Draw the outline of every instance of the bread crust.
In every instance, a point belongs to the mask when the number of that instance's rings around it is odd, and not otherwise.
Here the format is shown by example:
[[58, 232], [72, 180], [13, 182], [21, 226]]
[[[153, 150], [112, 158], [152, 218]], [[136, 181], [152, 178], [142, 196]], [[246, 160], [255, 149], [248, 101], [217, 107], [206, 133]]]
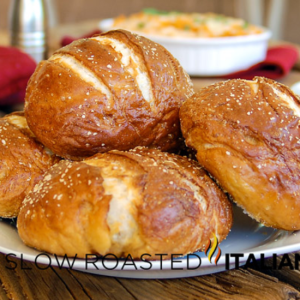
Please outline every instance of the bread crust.
[[174, 57], [163, 47], [143, 37], [121, 30], [115, 30], [87, 39], [78, 40], [54, 53], [50, 59], [39, 64], [27, 87], [25, 103], [25, 113], [29, 126], [36, 136], [52, 151], [63, 157], [78, 160], [100, 152], [106, 152], [113, 149], [128, 150], [138, 146], [145, 146], [158, 148], [164, 151], [176, 148], [180, 134], [179, 115], [179, 107], [186, 99], [194, 93], [190, 79]]
[[181, 128], [187, 145], [197, 150], [197, 160], [217, 181], [223, 189], [229, 192], [236, 203], [245, 209], [250, 216], [267, 226], [288, 230], [300, 230], [300, 192], [299, 188], [300, 170], [300, 132], [299, 128], [300, 120], [300, 109], [299, 98], [287, 87], [274, 81], [260, 77], [255, 77], [253, 81], [241, 80], [231, 80], [209, 86], [203, 89], [184, 104], [180, 111]]
[[129, 254], [137, 259], [146, 252], [153, 257], [160, 253], [168, 254], [163, 258], [170, 258], [171, 254], [185, 254], [203, 249], [215, 233], [220, 242], [227, 236], [232, 225], [232, 215], [231, 204], [223, 193], [196, 162], [179, 156], [161, 152], [155, 149], [137, 148], [131, 151], [125, 152], [115, 150], [104, 154], [99, 154], [81, 162], [62, 161], [53, 167], [35, 187], [25, 200], [18, 218], [18, 228], [21, 239], [29, 246], [55, 254], [83, 257], [87, 254], [104, 255], [111, 252], [119, 257], [125, 257]]
[[59, 161], [59, 158], [49, 152], [43, 145], [38, 142], [28, 127], [23, 112], [15, 112], [0, 119], [0, 207], [0, 217], [11, 218], [17, 216], [22, 202], [26, 195], [42, 176], [47, 169], [55, 163]]

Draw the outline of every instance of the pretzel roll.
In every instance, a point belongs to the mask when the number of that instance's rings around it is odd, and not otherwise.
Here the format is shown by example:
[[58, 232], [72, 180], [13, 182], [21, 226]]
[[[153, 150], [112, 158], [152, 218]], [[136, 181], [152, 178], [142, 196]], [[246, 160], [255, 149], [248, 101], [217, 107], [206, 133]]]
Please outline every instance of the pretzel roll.
[[30, 128], [41, 141], [54, 152], [63, 157], [79, 160], [97, 153], [106, 152], [113, 149], [122, 150], [128, 150], [138, 146], [145, 146], [158, 148], [164, 151], [176, 148], [180, 134], [179, 117], [179, 107], [193, 92], [191, 81], [176, 59], [163, 47], [145, 38], [123, 30], [112, 31], [86, 39], [78, 40], [54, 53], [47, 61], [42, 61], [38, 66], [29, 83], [26, 94], [25, 114]]
[[285, 86], [274, 81], [259, 77], [255, 77], [253, 81], [241, 80], [232, 80], [212, 85], [205, 88], [186, 102], [181, 109], [180, 114], [182, 131], [186, 141], [187, 145], [197, 150], [197, 159], [216, 179], [223, 188], [231, 194], [235, 202], [245, 209], [253, 218], [267, 226], [288, 230], [300, 230], [300, 128], [300, 111], [299, 98]]
[[0, 217], [10, 218], [17, 216], [22, 202], [25, 196], [31, 189], [42, 177], [43, 173], [59, 159], [48, 150], [36, 140], [33, 134], [28, 127], [23, 112], [16, 112], [0, 119]]
[[122, 258], [129, 254], [134, 258], [140, 258], [142, 254], [147, 253], [153, 257], [159, 253], [169, 254], [163, 258], [169, 258], [172, 253], [185, 254], [203, 248], [214, 234], [222, 241], [227, 235], [232, 225], [232, 213], [230, 203], [222, 192], [200, 167], [197, 162], [168, 153], [163, 153], [156, 149], [137, 148], [129, 152], [113, 151], [103, 154], [98, 154], [91, 158], [80, 162], [62, 161], [53, 167], [35, 187], [25, 200], [18, 218], [18, 228], [21, 239], [29, 246], [55, 254], [83, 257], [87, 254], [95, 254], [104, 255], [110, 253]]

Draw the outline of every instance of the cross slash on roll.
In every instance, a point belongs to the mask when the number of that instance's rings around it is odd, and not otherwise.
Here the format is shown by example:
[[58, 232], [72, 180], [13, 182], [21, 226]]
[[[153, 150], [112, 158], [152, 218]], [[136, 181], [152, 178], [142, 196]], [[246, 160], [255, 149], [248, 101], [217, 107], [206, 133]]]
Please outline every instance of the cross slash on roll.
[[112, 150], [128, 150], [138, 146], [144, 146], [161, 149], [163, 151], [174, 149], [178, 146], [180, 134], [179, 115], [180, 105], [194, 93], [191, 81], [176, 59], [163, 47], [145, 38], [123, 30], [112, 31], [86, 39], [81, 39], [55, 52], [47, 61], [43, 61], [39, 64], [28, 85], [26, 94], [25, 113], [29, 126], [41, 142], [54, 152], [63, 157], [75, 160], [79, 160], [97, 153]]
[[266, 226], [288, 230], [300, 230], [300, 222], [300, 109], [299, 98], [287, 87], [274, 81], [257, 76], [253, 81], [236, 79], [219, 83], [206, 87], [183, 104], [180, 111], [181, 127], [187, 145], [195, 149], [198, 161], [215, 179], [221, 187], [231, 195], [233, 200], [251, 216]]
[[88, 252], [104, 256], [110, 252], [119, 257], [126, 257], [130, 254], [132, 258], [139, 259], [145, 252], [153, 257], [158, 253], [165, 253], [164, 259], [170, 258], [173, 253], [187, 254], [199, 250], [204, 250], [208, 240], [216, 235], [220, 243], [227, 236], [232, 225], [232, 215], [231, 204], [223, 193], [195, 161], [176, 155], [162, 152], [156, 149], [136, 148], [128, 152], [116, 151], [96, 155], [80, 162], [62, 161], [49, 170], [24, 201], [18, 219], [18, 229], [21, 239], [28, 245], [47, 252], [84, 258]]

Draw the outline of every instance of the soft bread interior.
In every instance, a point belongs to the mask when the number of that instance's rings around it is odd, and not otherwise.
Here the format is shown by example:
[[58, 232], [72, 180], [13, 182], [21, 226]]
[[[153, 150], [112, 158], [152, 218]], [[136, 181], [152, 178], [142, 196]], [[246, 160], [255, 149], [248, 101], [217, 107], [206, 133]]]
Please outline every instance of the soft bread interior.
[[20, 129], [29, 129], [26, 119], [24, 116], [14, 115], [10, 115], [6, 117], [7, 121], [12, 125]]
[[138, 230], [138, 225], [136, 221], [137, 217], [137, 211], [136, 206], [141, 199], [141, 191], [134, 183], [134, 171], [132, 172], [127, 170], [119, 163], [110, 162], [104, 159], [90, 159], [83, 162], [89, 165], [99, 167], [99, 170], [103, 179], [103, 185], [105, 192], [105, 194], [111, 196], [111, 199], [106, 220], [110, 230], [111, 239], [113, 244], [118, 246], [120, 252], [132, 243], [133, 236], [135, 238], [135, 243], [137, 242]]

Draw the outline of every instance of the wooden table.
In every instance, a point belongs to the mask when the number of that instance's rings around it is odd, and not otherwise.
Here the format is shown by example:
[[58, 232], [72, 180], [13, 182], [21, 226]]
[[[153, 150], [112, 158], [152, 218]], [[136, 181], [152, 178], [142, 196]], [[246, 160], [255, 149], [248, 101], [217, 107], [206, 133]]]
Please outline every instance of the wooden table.
[[[80, 300], [87, 299], [187, 299], [293, 299], [300, 299], [300, 271], [285, 267], [281, 270], [260, 270], [254, 267], [245, 270], [243, 268], [210, 275], [178, 279], [158, 280], [128, 279], [100, 276], [67, 269], [60, 269], [56, 267], [51, 267], [45, 270], [39, 269], [34, 263], [26, 262], [21, 266], [20, 261], [16, 260], [17, 268], [13, 270], [8, 269], [8, 264], [4, 255], [0, 253], [0, 299], [76, 299]], [[61, 37], [67, 34], [79, 36], [88, 32], [96, 27], [97, 21], [89, 21], [84, 23], [60, 26], [51, 31], [50, 46], [51, 53], [58, 48]], [[297, 68], [300, 64], [297, 63], [296, 68], [287, 76], [279, 81], [287, 85], [300, 81], [300, 72]], [[208, 78], [192, 78], [196, 89], [220, 80]], [[0, 32], [0, 45], [8, 45], [8, 40], [7, 32]], [[273, 260], [269, 259], [265, 264], [270, 266]], [[293, 262], [295, 254], [289, 255]]]

